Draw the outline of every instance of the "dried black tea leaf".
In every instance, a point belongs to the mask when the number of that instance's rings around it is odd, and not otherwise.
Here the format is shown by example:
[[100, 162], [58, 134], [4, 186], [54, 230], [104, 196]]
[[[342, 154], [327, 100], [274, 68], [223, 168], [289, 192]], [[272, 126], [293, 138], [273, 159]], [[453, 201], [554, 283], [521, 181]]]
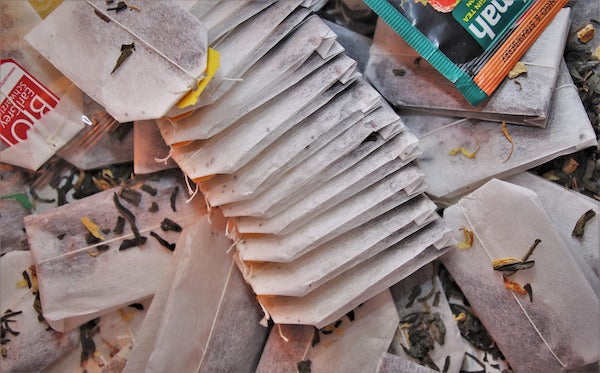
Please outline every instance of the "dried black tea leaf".
[[157, 234], [151, 230], [150, 235], [153, 237], [164, 247], [171, 251], [173, 251], [175, 250], [176, 244], [174, 243], [170, 243], [161, 237]]
[[96, 9], [95, 8], [94, 12], [97, 16], [107, 23], [110, 22], [110, 18], [98, 10]]
[[80, 326], [80, 341], [82, 350], [81, 355], [80, 362], [83, 363], [93, 356], [93, 355], [96, 350], [94, 339], [93, 341], [94, 330], [96, 326], [96, 319], [88, 322]]
[[586, 211], [577, 221], [575, 226], [572, 232], [572, 236], [578, 238], [582, 238], [584, 234], [585, 224], [586, 226], [587, 221], [593, 218], [596, 214], [594, 210], [590, 209], [590, 210]]
[[439, 306], [440, 296], [440, 291], [437, 291], [435, 294], [434, 299], [432, 304], [434, 307], [438, 307]]
[[56, 235], [57, 239], [62, 240], [66, 235], [66, 233], [62, 233], [63, 234], [59, 234], [57, 237]]
[[417, 297], [420, 295], [421, 291], [421, 290], [420, 286], [416, 285], [418, 286], [413, 287], [410, 294], [408, 300], [408, 302], [405, 306], [405, 308], [411, 308], [414, 303]]
[[355, 315], [354, 310], [350, 310], [352, 311], [349, 311], [346, 315], [349, 319], [351, 322], [355, 320]]
[[141, 200], [141, 193], [138, 192], [134, 190], [128, 189], [123, 189], [119, 192], [119, 196], [123, 199], [132, 204], [138, 207]]
[[306, 359], [308, 360], [303, 360], [298, 362], [297, 365], [298, 373], [311, 373], [311, 363], [312, 363], [310, 359]]
[[164, 231], [171, 231], [180, 232], [182, 231], [182, 227], [178, 224], [170, 219], [166, 218], [161, 222], [161, 229]]
[[29, 289], [33, 288], [32, 287], [32, 285], [31, 280], [27, 271], [26, 270], [22, 272], [22, 275], [26, 282]]
[[157, 203], [153, 201], [150, 208], [149, 207], [148, 211], [154, 213], [159, 211], [159, 207]]
[[523, 270], [532, 268], [535, 264], [535, 261], [519, 262], [520, 262], [510, 263], [494, 267], [494, 270], [499, 271], [505, 271], [510, 273], [508, 274], [504, 274], [507, 276], [511, 275], [517, 271], [519, 270]]
[[175, 186], [170, 196], [170, 204], [173, 211], [174, 212], [176, 212], [177, 211], [176, 206], [176, 202], [177, 196], [179, 192], [179, 186]]
[[136, 309], [142, 311], [144, 310], [144, 306], [140, 303], [133, 303], [128, 306]]
[[532, 254], [535, 249], [541, 242], [541, 240], [539, 239], [535, 239], [534, 243], [532, 245], [529, 249], [528, 251], [522, 259], [523, 262], [527, 262], [529, 258]]
[[113, 232], [117, 234], [122, 234], [124, 230], [125, 223], [125, 219], [123, 217], [119, 216], [118, 216], [116, 224], [114, 228], [113, 227]]
[[22, 311], [16, 311], [6, 310], [4, 314], [0, 317], [0, 322], [3, 323], [9, 320], [13, 317], [17, 315], [22, 314]]
[[394, 76], [400, 76], [400, 77], [405, 75], [406, 73], [407, 72], [403, 69], [392, 69], [392, 74], [393, 72]]
[[152, 196], [156, 196], [157, 194], [157, 189], [156, 189], [151, 186], [147, 184], [142, 184], [141, 189], [142, 190]]
[[111, 8], [107, 8], [107, 11], [111, 11], [113, 10], [118, 13], [119, 12], [124, 10], [128, 8], [127, 4], [123, 1], [119, 1], [116, 6]]
[[523, 286], [523, 287], [527, 293], [529, 297], [531, 303], [533, 300], [533, 293], [531, 284], [528, 283]]
[[[465, 307], [461, 305], [451, 303], [449, 304], [453, 314], [457, 320], [457, 325], [462, 336], [475, 347], [481, 350], [490, 353], [495, 359], [502, 358], [503, 360], [503, 355], [477, 316], [476, 316]], [[462, 317], [458, 317], [461, 315], [465, 315]]]
[[144, 245], [147, 241], [147, 237], [141, 236], [131, 239], [127, 239], [123, 240], [119, 248], [119, 251], [125, 250], [133, 247], [140, 246]]
[[[121, 53], [111, 73], [112, 75], [122, 64], [122, 63], [130, 57], [135, 49], [135, 45], [136, 44], [133, 43], [129, 44], [122, 44], [121, 47]], [[124, 4], [123, 2], [119, 2], [119, 5]], [[126, 4], [124, 8], [127, 8]]]
[[88, 245], [91, 245], [96, 244], [101, 242], [101, 240], [94, 236], [92, 233], [88, 232], [85, 236], [85, 240]]
[[334, 328], [338, 328], [342, 323], [342, 322], [341, 318], [340, 320], [337, 320], [334, 324]]
[[442, 373], [447, 373], [450, 366], [450, 357], [449, 355], [445, 358], [444, 367], [443, 365]]
[[319, 330], [315, 327], [313, 327], [313, 337], [311, 341], [311, 346], [314, 347], [320, 342], [320, 335]]
[[[136, 239], [140, 241], [141, 236], [135, 222], [136, 218], [131, 211], [122, 205], [117, 194], [113, 192], [113, 200], [116, 207], [119, 212], [129, 223], [133, 233]], [[145, 239], [144, 242], [145, 244]]]

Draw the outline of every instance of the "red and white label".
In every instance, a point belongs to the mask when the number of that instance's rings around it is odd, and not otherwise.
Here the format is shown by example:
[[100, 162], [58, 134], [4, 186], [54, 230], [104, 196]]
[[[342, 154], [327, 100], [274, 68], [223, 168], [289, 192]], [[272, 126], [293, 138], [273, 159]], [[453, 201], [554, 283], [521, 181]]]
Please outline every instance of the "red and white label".
[[8, 146], [14, 145], [27, 139], [27, 131], [41, 118], [57, 105], [59, 98], [12, 59], [2, 59], [0, 63], [0, 105], [0, 140]]

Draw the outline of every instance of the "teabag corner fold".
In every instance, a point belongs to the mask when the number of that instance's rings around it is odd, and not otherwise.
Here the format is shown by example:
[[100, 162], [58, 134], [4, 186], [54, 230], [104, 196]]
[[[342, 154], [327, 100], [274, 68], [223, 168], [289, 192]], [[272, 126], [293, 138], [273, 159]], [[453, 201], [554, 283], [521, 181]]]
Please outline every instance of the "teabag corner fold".
[[[160, 118], [189, 91], [195, 89], [207, 66], [207, 41], [206, 28], [196, 18], [173, 2], [145, 0], [136, 1], [135, 8], [117, 12], [114, 5], [101, 0], [65, 1], [26, 36], [26, 40], [54, 65], [59, 70], [93, 99], [102, 105], [118, 122]], [[169, 28], [155, 26], [170, 23]]]
[[[542, 129], [510, 125], [506, 128], [514, 143], [514, 150], [509, 158], [511, 144], [504, 134], [499, 123], [486, 122], [424, 114], [411, 111], [401, 111], [400, 114], [407, 127], [413, 131], [419, 139], [419, 147], [423, 152], [419, 165], [425, 174], [428, 187], [428, 193], [436, 199], [447, 201], [451, 201], [482, 184], [493, 177], [504, 178], [549, 161], [561, 155], [570, 153], [598, 144], [594, 131], [564, 62], [561, 68], [546, 128]], [[480, 147], [475, 157], [470, 159], [459, 154], [450, 156], [451, 149], [462, 147], [472, 151]]]
[[177, 167], [176, 163], [170, 156], [170, 148], [165, 143], [161, 136], [158, 126], [154, 120], [147, 120], [143, 121], [138, 121], [134, 122], [133, 130], [134, 164], [134, 170], [135, 174], [147, 174]]
[[391, 341], [398, 322], [398, 317], [389, 291], [385, 290], [348, 313], [340, 317], [339, 321], [321, 330], [305, 325], [275, 325], [272, 329], [264, 349], [257, 369], [257, 373], [280, 372], [291, 373], [309, 371], [300, 367], [307, 366], [314, 372], [375, 372], [379, 358], [387, 349]]
[[429, 113], [476, 118], [481, 120], [502, 121], [536, 127], [545, 127], [548, 118], [569, 25], [569, 8], [561, 10], [521, 59], [527, 67], [527, 73], [514, 79], [505, 78], [487, 102], [474, 108], [451, 83], [414, 50], [389, 26], [381, 19], [379, 19], [365, 74], [372, 83], [392, 105], [402, 108], [412, 108]]
[[[28, 216], [25, 222], [30, 248], [37, 270], [44, 316], [52, 327], [58, 330], [68, 330], [96, 317], [153, 294], [158, 284], [158, 275], [164, 271], [171, 255], [170, 249], [164, 246], [176, 243], [179, 233], [163, 223], [164, 218], [168, 218], [184, 227], [190, 224], [200, 216], [206, 213], [202, 201], [197, 199], [185, 204], [185, 189], [179, 175], [164, 175], [157, 181], [145, 180], [146, 184], [157, 191], [155, 197], [142, 190], [129, 190], [130, 200], [135, 201], [136, 194], [140, 200], [138, 206], [119, 196], [120, 203], [132, 213], [143, 244], [139, 245], [132, 232], [132, 228], [126, 213], [117, 208], [114, 199], [123, 192], [117, 187], [48, 211], [41, 214]], [[99, 229], [95, 237], [87, 230], [81, 220], [86, 217]], [[118, 229], [120, 217], [125, 226]], [[153, 212], [153, 202], [158, 210]]]
[[0, 133], [0, 162], [8, 163], [32, 170], [36, 170], [51, 157], [84, 127], [82, 92], [50, 64], [34, 49], [22, 40], [24, 35], [42, 21], [28, 2], [20, 1], [4, 2], [0, 7], [0, 11], [6, 19], [6, 24], [11, 26], [4, 29], [0, 39], [0, 81], [0, 113], [2, 117], [2, 129]]
[[[75, 347], [78, 342], [78, 331], [74, 330], [63, 334], [48, 327], [47, 323], [40, 319], [34, 305], [36, 298], [34, 294], [36, 281], [34, 276], [30, 270], [32, 259], [28, 251], [6, 253], [0, 260], [0, 275], [1, 297], [0, 310], [2, 318], [2, 364], [1, 371], [6, 372], [30, 372], [42, 370]], [[23, 273], [27, 273], [30, 282], [27, 284]], [[18, 283], [25, 283], [18, 287]]]
[[[475, 239], [471, 249], [460, 251], [455, 248], [442, 258], [444, 264], [464, 293], [470, 304], [515, 371], [560, 371], [578, 367], [598, 361], [600, 352], [598, 341], [599, 326], [597, 320], [600, 309], [599, 300], [557, 231], [536, 194], [528, 189], [494, 179], [445, 210], [443, 219], [457, 234], [461, 226], [474, 232]], [[531, 285], [531, 300], [527, 293], [518, 294], [505, 287], [502, 273], [493, 270], [492, 261], [510, 257], [522, 258], [537, 238], [541, 241], [528, 259], [536, 262], [533, 268], [520, 270], [508, 278], [510, 287]]]
[[251, 372], [257, 363], [268, 329], [259, 324], [262, 313], [246, 283], [235, 267], [227, 248], [231, 245], [220, 228], [210, 224], [205, 217], [184, 230], [178, 242], [178, 247], [165, 274], [138, 336], [125, 372], [154, 371], [206, 372], [211, 371]]

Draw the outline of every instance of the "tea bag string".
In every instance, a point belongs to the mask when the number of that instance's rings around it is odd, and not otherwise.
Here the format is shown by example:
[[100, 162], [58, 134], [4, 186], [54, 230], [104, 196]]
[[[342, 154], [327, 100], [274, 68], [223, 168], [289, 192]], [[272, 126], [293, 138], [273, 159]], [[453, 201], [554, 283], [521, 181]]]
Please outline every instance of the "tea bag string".
[[[552, 349], [551, 347], [531, 318], [528, 314], [518, 297], [512, 291], [510, 293], [517, 303], [542, 341], [559, 364], [564, 368], [566, 368], [566, 364], [564, 364]], [[466, 209], [463, 202], [459, 201], [463, 215], [467, 221], [468, 225], [472, 228], [474, 225], [466, 212]], [[483, 250], [489, 259], [491, 264], [493, 262], [493, 258], [490, 253], [483, 240], [477, 238], [483, 249]], [[477, 235], [477, 232], [474, 233]]]
[[112, 17], [103, 10], [91, 2], [91, 0], [86, 0], [86, 2], [96, 10], [107, 17], [139, 41], [148, 47], [148, 48], [162, 57], [178, 69], [187, 75], [191, 79], [197, 83], [198, 79], [191, 73], [170, 58], [160, 51], [158, 50], [126, 26], [118, 21], [113, 17]]
[[234, 262], [235, 261], [231, 260], [231, 264], [220, 296], [217, 308], [214, 315], [209, 333], [205, 344], [203, 348], [202, 356], [195, 371], [196, 373], [200, 372], [202, 365], [207, 353], [208, 347], [215, 329], [216, 324], [221, 308], [223, 304], [224, 297], [227, 291], [228, 286], [230, 279], [232, 276], [232, 271], [234, 266]]
[[421, 138], [435, 133], [457, 125], [467, 121], [471, 119], [469, 118], [462, 118], [447, 124], [440, 127], [436, 127], [436, 128], [420, 136]]
[[[66, 257], [70, 255], [78, 253], [103, 245], [111, 244], [111, 243], [134, 237], [134, 233], [128, 233], [114, 238], [109, 240], [105, 240], [82, 248], [71, 251], [49, 258], [43, 260], [37, 263], [38, 266], [42, 264]], [[178, 223], [183, 223], [188, 221], [191, 219], [195, 219], [203, 215], [202, 213], [195, 213], [187, 216], [174, 218], [173, 220]], [[145, 233], [151, 231], [151, 230], [160, 228], [160, 223], [155, 225], [139, 230], [140, 233]]]

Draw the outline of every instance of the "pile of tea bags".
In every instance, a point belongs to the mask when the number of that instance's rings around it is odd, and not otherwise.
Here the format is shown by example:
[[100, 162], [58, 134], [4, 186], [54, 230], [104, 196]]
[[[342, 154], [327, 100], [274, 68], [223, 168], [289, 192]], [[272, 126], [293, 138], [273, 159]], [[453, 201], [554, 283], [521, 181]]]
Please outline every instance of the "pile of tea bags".
[[[234, 60], [243, 51], [254, 63], [223, 70], [241, 81], [220, 83], [214, 79], [207, 86], [208, 93], [216, 83], [212, 105], [200, 100], [193, 111], [173, 113], [157, 121], [165, 142], [170, 145], [172, 157], [189, 178], [197, 182], [209, 206], [218, 207], [228, 219], [227, 232], [234, 241], [236, 262], [267, 312], [276, 323], [310, 324], [321, 327], [337, 319], [355, 307], [443, 253], [443, 249], [452, 243], [444, 226], [438, 222], [434, 204], [421, 194], [424, 190], [423, 175], [412, 162], [418, 154], [416, 138], [405, 128], [401, 120], [372, 87], [358, 77], [356, 62], [345, 55], [333, 32], [315, 15], [301, 21], [297, 14], [306, 14], [299, 0], [294, 8], [290, 2], [279, 2], [268, 6], [210, 45], [221, 52], [222, 61]], [[297, 24], [296, 28], [283, 34], [278, 32], [290, 19]], [[262, 43], [248, 44], [258, 34], [266, 38]], [[258, 19], [281, 20], [260, 25]]]

